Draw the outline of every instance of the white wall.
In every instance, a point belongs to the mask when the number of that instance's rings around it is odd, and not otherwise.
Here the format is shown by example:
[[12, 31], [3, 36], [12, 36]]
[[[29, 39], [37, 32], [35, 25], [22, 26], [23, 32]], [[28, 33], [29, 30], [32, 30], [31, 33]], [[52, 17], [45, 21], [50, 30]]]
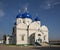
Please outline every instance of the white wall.
[[[29, 40], [27, 36], [31, 37], [30, 36], [34, 33], [35, 33], [35, 42], [38, 37], [39, 39], [39, 36], [36, 35], [41, 34], [42, 36], [40, 38], [42, 39], [42, 43], [43, 41], [48, 42], [48, 28], [47, 27], [43, 25], [44, 26], [41, 26], [41, 22], [40, 21], [36, 21], [32, 22], [32, 20], [27, 18], [23, 19], [19, 18], [20, 19], [17, 19], [16, 23], [17, 21], [16, 30], [16, 42], [17, 46], [19, 44], [28, 44], [28, 40]], [[25, 39], [24, 37], [24, 41], [21, 40], [21, 36], [24, 35]], [[46, 34], [46, 39], [44, 41], [44, 37]], [[27, 31], [28, 24], [29, 26], [28, 30]], [[39, 28], [40, 30], [42, 32], [39, 32]], [[21, 21], [21, 22], [20, 23], [20, 21]]]
[[[27, 25], [23, 23], [22, 24], [18, 24], [16, 27], [16, 42], [17, 46], [19, 44], [27, 44]], [[21, 40], [21, 36], [24, 35], [24, 41]]]
[[29, 27], [29, 37], [33, 32], [34, 34], [37, 30], [38, 32], [38, 30], [40, 27], [40, 26], [37, 22], [34, 22], [30, 24]]
[[44, 34], [42, 35], [47, 37], [45, 39], [44, 42], [49, 42], [48, 37], [48, 28], [44, 25], [42, 26], [41, 27], [41, 32]]

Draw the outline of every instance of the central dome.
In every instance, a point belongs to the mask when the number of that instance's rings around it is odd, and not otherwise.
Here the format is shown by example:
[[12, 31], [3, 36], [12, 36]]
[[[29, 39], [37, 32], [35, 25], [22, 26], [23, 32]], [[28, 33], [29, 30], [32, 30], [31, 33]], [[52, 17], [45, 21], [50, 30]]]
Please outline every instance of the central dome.
[[26, 12], [22, 14], [22, 18], [28, 18], [32, 19], [32, 16], [28, 13]]

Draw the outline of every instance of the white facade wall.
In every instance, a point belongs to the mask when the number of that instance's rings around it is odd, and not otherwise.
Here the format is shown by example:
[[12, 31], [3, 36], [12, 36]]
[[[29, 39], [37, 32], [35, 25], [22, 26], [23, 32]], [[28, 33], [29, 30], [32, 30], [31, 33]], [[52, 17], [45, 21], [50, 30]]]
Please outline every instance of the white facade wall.
[[[48, 28], [47, 27], [43, 25], [44, 26], [41, 26], [41, 22], [40, 21], [36, 21], [32, 22], [33, 21], [29, 18], [25, 18], [23, 19], [21, 18], [17, 18], [16, 22], [17, 24], [15, 30], [16, 28], [16, 45], [23, 44], [29, 44], [32, 42], [30, 40], [35, 40], [33, 41], [32, 41], [33, 43], [37, 41], [36, 40], [39, 38], [42, 39], [42, 42], [48, 42]], [[24, 35], [24, 40], [22, 40], [22, 36]], [[32, 34], [34, 37], [34, 39], [31, 38]], [[41, 36], [38, 36], [38, 34], [41, 34]], [[44, 36], [46, 36], [45, 38], [44, 40]]]
[[[21, 23], [17, 25], [16, 30], [16, 42], [17, 46], [19, 44], [27, 44], [27, 28], [26, 24], [22, 23], [21, 25]], [[22, 37], [24, 34], [24, 40], [23, 42]]]
[[29, 36], [34, 33], [36, 33], [40, 27], [40, 25], [36, 22], [34, 22], [30, 24], [29, 27]]

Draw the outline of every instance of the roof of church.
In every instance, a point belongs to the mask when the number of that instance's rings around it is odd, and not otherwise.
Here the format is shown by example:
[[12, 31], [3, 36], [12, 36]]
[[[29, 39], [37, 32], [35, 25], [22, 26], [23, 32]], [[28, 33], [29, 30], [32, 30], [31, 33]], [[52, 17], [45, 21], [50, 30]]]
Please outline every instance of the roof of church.
[[26, 12], [22, 14], [19, 13], [16, 17], [17, 18], [28, 18], [32, 19], [32, 16], [28, 13]]
[[22, 14], [19, 13], [16, 17], [17, 18], [22, 18]]
[[24, 18], [28, 18], [32, 19], [32, 16], [28, 13], [26, 12], [22, 14], [23, 19]]
[[40, 19], [41, 18], [37, 17], [36, 16], [35, 21], [40, 21]]

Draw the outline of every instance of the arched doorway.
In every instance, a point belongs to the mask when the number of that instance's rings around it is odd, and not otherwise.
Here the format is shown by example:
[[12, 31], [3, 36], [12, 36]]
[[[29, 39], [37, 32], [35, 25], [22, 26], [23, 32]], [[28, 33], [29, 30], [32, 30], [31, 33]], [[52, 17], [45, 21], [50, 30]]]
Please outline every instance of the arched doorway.
[[40, 45], [41, 42], [42, 44], [42, 35], [40, 34], [35, 35], [37, 36], [36, 39], [35, 45], [36, 43], [36, 45]]
[[30, 40], [30, 44], [34, 44], [35, 40], [35, 33], [34, 33], [30, 35], [29, 40]]

